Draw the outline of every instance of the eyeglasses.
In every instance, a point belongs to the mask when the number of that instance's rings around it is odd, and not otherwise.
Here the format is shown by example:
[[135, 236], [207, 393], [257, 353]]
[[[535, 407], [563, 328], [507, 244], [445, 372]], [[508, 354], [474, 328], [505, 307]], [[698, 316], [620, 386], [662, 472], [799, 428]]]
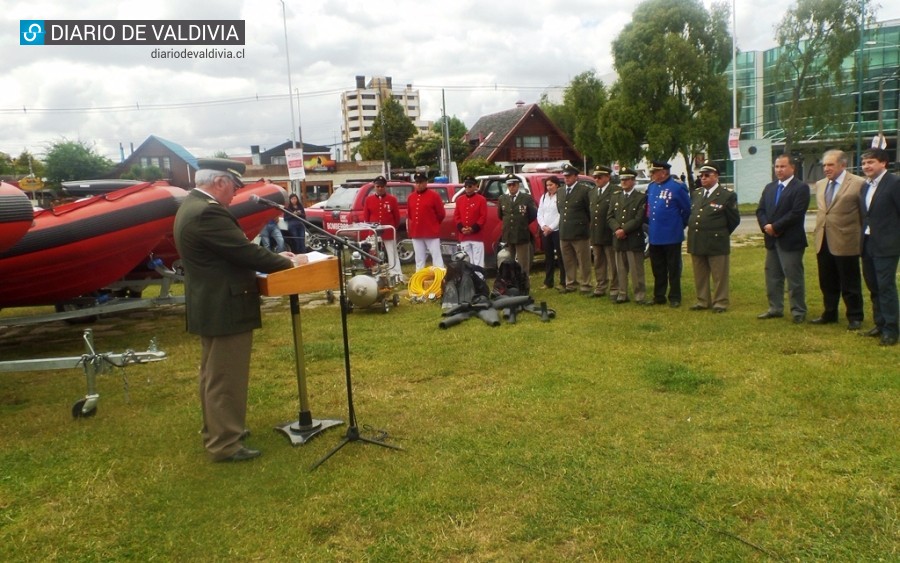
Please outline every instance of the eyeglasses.
[[709, 177], [713, 176], [713, 173], [708, 172], [707, 172], [700, 173], [700, 176], [703, 177]]

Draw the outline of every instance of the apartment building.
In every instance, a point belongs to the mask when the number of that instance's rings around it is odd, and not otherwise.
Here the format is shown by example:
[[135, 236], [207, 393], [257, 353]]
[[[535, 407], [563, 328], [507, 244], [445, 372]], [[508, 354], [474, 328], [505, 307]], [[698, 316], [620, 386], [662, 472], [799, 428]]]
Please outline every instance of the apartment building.
[[340, 160], [347, 160], [351, 158], [361, 139], [370, 132], [379, 113], [383, 100], [390, 96], [404, 108], [405, 113], [412, 121], [419, 131], [427, 131], [432, 125], [432, 121], [421, 121], [421, 108], [419, 91], [412, 88], [412, 84], [407, 84], [401, 89], [394, 89], [391, 77], [373, 77], [367, 84], [364, 76], [356, 76], [356, 89], [346, 91], [341, 94], [342, 122], [342, 142]]

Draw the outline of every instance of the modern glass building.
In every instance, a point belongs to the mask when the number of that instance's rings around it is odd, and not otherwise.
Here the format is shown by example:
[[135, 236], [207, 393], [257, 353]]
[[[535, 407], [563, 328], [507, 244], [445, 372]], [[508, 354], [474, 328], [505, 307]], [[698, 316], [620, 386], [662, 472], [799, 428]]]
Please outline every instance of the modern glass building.
[[[828, 102], [833, 118], [826, 126], [815, 128], [808, 124], [796, 141], [795, 148], [801, 149], [805, 146], [840, 146], [855, 155], [857, 144], [863, 150], [873, 145], [873, 138], [881, 132], [893, 161], [897, 161], [898, 113], [900, 97], [900, 19], [877, 23], [866, 31], [860, 47], [844, 61], [845, 81], [839, 86], [830, 83], [825, 86], [834, 88], [834, 94]], [[790, 84], [778, 84], [775, 74], [775, 67], [782, 50], [775, 48], [765, 51], [751, 51], [738, 54], [736, 61], [736, 79], [739, 109], [738, 118], [742, 139], [769, 139], [776, 154], [783, 148], [785, 137], [784, 127], [779, 114], [779, 106], [791, 100]], [[731, 67], [726, 72], [731, 79]]]

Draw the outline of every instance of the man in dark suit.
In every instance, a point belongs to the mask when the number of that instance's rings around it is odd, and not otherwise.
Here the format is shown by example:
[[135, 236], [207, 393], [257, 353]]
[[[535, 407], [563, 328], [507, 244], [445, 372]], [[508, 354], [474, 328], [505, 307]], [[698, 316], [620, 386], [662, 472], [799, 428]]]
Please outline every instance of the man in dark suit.
[[784, 288], [786, 280], [790, 301], [790, 308], [794, 323], [799, 324], [805, 322], [807, 311], [805, 299], [805, 285], [803, 256], [807, 243], [804, 222], [810, 199], [810, 190], [808, 185], [794, 177], [795, 165], [790, 155], [781, 155], [776, 158], [774, 168], [776, 180], [765, 187], [756, 212], [758, 223], [765, 236], [766, 255], [765, 274], [769, 310], [757, 316], [760, 320], [784, 316]]
[[199, 159], [195, 178], [196, 186], [185, 199], [176, 215], [174, 229], [175, 242], [184, 267], [187, 332], [201, 336], [201, 354], [199, 384], [203, 421], [202, 436], [205, 447], [213, 461], [242, 461], [258, 457], [261, 452], [244, 447], [247, 394], [253, 329], [261, 327], [260, 298], [255, 272], [276, 272], [307, 261], [305, 256], [288, 253], [275, 254], [249, 241], [228, 208], [236, 190], [243, 186], [239, 178], [245, 167], [241, 163], [224, 159]]
[[848, 157], [841, 150], [831, 150], [824, 153], [822, 160], [825, 177], [816, 183], [817, 213], [814, 235], [818, 270], [819, 285], [823, 295], [824, 310], [821, 316], [812, 320], [812, 324], [823, 324], [836, 323], [838, 319], [838, 307], [842, 295], [845, 304], [849, 330], [859, 330], [864, 315], [859, 260], [860, 249], [861, 219], [859, 204], [859, 193], [864, 179], [847, 171]]
[[615, 301], [618, 293], [618, 285], [615, 252], [613, 245], [613, 235], [607, 220], [611, 196], [614, 190], [610, 182], [611, 169], [601, 165], [595, 168], [592, 174], [597, 183], [597, 187], [590, 192], [590, 237], [593, 259], [595, 282], [593, 297], [601, 297], [608, 292], [611, 300]]
[[612, 194], [607, 221], [614, 236], [613, 242], [616, 252], [618, 279], [618, 294], [615, 303], [620, 304], [628, 301], [628, 277], [630, 273], [636, 302], [643, 303], [646, 295], [644, 267], [644, 257], [645, 237], [643, 226], [646, 221], [646, 194], [638, 192], [635, 188], [636, 180], [636, 171], [624, 167], [619, 174], [622, 190]]
[[[740, 223], [740, 215], [737, 205], [737, 197], [735, 193], [719, 184], [719, 169], [713, 162], [705, 162], [700, 169], [701, 189], [696, 190], [692, 196], [691, 213], [688, 224], [687, 249], [692, 259], [697, 300], [690, 310], [705, 310], [711, 308], [716, 313], [724, 313], [729, 305], [729, 276], [730, 236]], [[712, 293], [710, 289], [710, 277], [713, 284]]]
[[888, 155], [883, 149], [870, 149], [862, 153], [862, 168], [867, 180], [860, 193], [860, 207], [862, 215], [862, 257], [863, 275], [871, 296], [875, 326], [867, 335], [880, 338], [881, 346], [892, 346], [898, 343], [898, 320], [900, 316], [896, 278], [900, 248], [900, 178], [887, 171]]
[[574, 292], [579, 286], [582, 293], [592, 294], [591, 279], [591, 264], [589, 232], [590, 218], [590, 196], [591, 186], [578, 180], [578, 169], [568, 163], [562, 170], [565, 185], [558, 190], [557, 203], [560, 216], [559, 232], [562, 257], [566, 273], [565, 287], [560, 289], [561, 293]]

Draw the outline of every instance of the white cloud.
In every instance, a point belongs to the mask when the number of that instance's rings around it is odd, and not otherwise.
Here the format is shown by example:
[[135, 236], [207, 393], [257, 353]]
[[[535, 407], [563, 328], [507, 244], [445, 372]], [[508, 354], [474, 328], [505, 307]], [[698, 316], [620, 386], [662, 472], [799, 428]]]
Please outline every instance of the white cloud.
[[[60, 137], [94, 142], [99, 151], [117, 161], [121, 142], [127, 151], [154, 134], [180, 143], [200, 157], [222, 149], [233, 155], [249, 153], [249, 145], [273, 146], [292, 136], [282, 5], [280, 1], [218, 0], [159, 0], [150, 4], [142, 0], [84, 0], [78, 3], [8, 0], [0, 16], [0, 44], [4, 45], [0, 80], [0, 151], [16, 154], [26, 148], [38, 154]], [[327, 145], [340, 141], [340, 91], [353, 88], [356, 76], [391, 76], [396, 87], [411, 84], [422, 91], [423, 118], [436, 121], [440, 116], [443, 88], [448, 112], [471, 126], [483, 114], [511, 108], [517, 101], [536, 102], [543, 91], [557, 92], [579, 73], [593, 69], [602, 77], [612, 74], [611, 41], [630, 20], [633, 5], [611, 0], [536, 0], [525, 3], [513, 0], [438, 2], [434, 0], [336, 0], [328, 3], [285, 0], [295, 114], [299, 108], [304, 141]], [[246, 21], [246, 58], [238, 60], [153, 59], [150, 47], [18, 46], [19, 19], [88, 19], [242, 19]], [[737, 3], [738, 43], [742, 50], [771, 48], [774, 26], [787, 7], [772, 0], [743, 0]], [[900, 16], [900, 5], [882, 9], [880, 19]], [[223, 102], [238, 99], [244, 102], [194, 105], [198, 102]], [[87, 107], [85, 111], [57, 111]]]

